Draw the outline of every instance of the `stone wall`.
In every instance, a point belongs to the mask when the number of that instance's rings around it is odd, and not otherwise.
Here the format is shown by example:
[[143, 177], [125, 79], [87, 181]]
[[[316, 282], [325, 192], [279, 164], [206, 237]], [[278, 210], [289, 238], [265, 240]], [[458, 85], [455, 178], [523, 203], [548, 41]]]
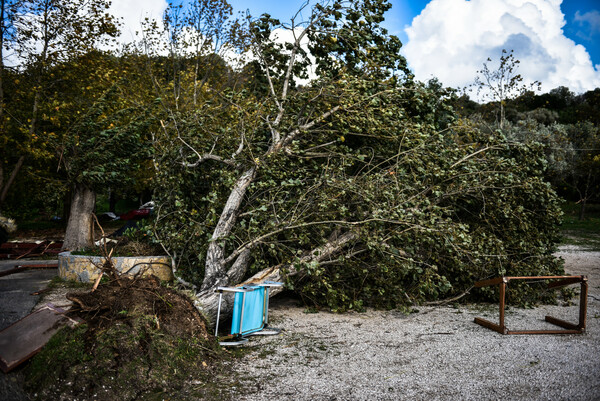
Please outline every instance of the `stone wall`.
[[[135, 276], [141, 274], [142, 276], [153, 275], [157, 276], [160, 280], [169, 281], [173, 279], [170, 257], [164, 256], [139, 256], [137, 257], [113, 257], [111, 258], [118, 272], [131, 276]], [[96, 280], [100, 273], [100, 269], [96, 266], [102, 266], [105, 260], [104, 258], [99, 256], [73, 255], [69, 252], [63, 252], [58, 255], [58, 267], [59, 275], [62, 279], [81, 282], [92, 282]]]

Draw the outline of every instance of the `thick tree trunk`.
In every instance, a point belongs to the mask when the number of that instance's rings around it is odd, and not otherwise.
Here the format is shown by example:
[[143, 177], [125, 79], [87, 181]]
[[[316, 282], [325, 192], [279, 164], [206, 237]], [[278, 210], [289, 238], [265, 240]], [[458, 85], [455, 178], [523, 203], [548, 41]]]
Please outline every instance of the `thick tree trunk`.
[[115, 213], [117, 200], [116, 199], [114, 191], [111, 189], [109, 189], [109, 212]]
[[93, 242], [93, 215], [96, 199], [96, 195], [94, 191], [86, 185], [80, 184], [76, 184], [73, 189], [73, 193], [70, 212], [62, 250], [78, 250], [92, 246]]
[[584, 220], [585, 216], [585, 212], [587, 200], [589, 199], [589, 192], [591, 181], [592, 175], [590, 170], [587, 175], [583, 193], [583, 195], [581, 191], [579, 191], [580, 200], [579, 201], [580, 205], [579, 216], [579, 220]]
[[[357, 240], [358, 236], [355, 232], [347, 232], [308, 253], [300, 258], [299, 263], [278, 265], [261, 271], [239, 285], [257, 283], [268, 281], [284, 281], [284, 270], [289, 277], [301, 273], [301, 271], [296, 270], [295, 265], [309, 263], [314, 261], [319, 262], [323, 262], [335, 259], [338, 255]], [[205, 316], [214, 328], [217, 313], [219, 297], [218, 293], [214, 292], [215, 287], [209, 290], [201, 291], [197, 294], [196, 306]], [[231, 313], [233, 309], [233, 302], [234, 298], [229, 294], [224, 294], [221, 306], [221, 314], [226, 315]], [[269, 295], [273, 296], [284, 290], [280, 287], [275, 287], [270, 290]], [[236, 263], [242, 258], [249, 258], [250, 251], [248, 250], [241, 254]], [[235, 268], [235, 263], [227, 274], [229, 276]], [[234, 280], [229, 280], [233, 283], [238, 283]]]
[[[252, 167], [243, 173], [234, 186], [220, 216], [220, 218], [214, 230], [208, 247], [205, 268], [205, 276], [201, 288], [201, 292], [213, 291], [218, 286], [228, 286], [232, 281], [225, 262], [225, 258], [223, 246], [220, 241], [229, 235], [234, 226], [236, 220], [245, 195], [248, 188], [256, 176], [256, 168]], [[240, 255], [234, 264], [236, 268], [232, 274], [242, 277], [247, 266], [248, 253], [244, 255]], [[238, 271], [242, 271], [241, 276]]]

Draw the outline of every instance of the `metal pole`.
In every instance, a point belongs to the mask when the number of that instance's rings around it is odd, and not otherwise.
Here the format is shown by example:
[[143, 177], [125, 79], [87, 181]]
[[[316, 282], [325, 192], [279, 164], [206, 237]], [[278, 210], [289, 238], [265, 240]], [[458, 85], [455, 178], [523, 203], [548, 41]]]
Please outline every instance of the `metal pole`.
[[502, 330], [505, 331], [506, 329], [504, 320], [505, 316], [505, 299], [506, 285], [506, 281], [503, 281], [500, 285], [500, 292], [499, 296], [500, 300], [499, 313], [499, 324]]
[[265, 300], [263, 305], [264, 311], [264, 326], [267, 326], [268, 324], [268, 314], [269, 294], [269, 288], [267, 285], [265, 288]]
[[588, 286], [587, 277], [582, 277], [581, 287], [580, 292], [580, 300], [579, 323], [579, 330], [585, 330], [586, 324], [587, 301], [588, 291]]
[[218, 337], [218, 330], [220, 315], [221, 306], [222, 296], [222, 292], [220, 292], [219, 295], [218, 311], [216, 320], [215, 337]]
[[242, 302], [241, 309], [240, 322], [239, 333], [237, 333], [241, 336], [242, 335], [243, 327], [244, 310], [245, 306], [245, 300], [246, 292], [243, 292], [242, 295]]

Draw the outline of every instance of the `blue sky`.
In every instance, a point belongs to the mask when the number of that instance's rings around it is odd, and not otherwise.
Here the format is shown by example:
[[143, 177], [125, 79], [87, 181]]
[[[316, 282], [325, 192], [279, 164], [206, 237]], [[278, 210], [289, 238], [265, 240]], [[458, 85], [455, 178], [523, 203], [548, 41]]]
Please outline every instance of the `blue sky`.
[[[503, 0], [392, 0], [392, 9], [387, 12], [385, 26], [389, 32], [398, 36], [405, 46], [404, 54], [417, 77], [423, 81], [435, 76], [448, 86], [463, 87], [472, 82], [477, 71], [488, 58], [498, 59], [502, 48], [514, 49], [516, 57], [521, 60], [521, 74], [529, 81], [537, 80], [543, 82], [542, 91], [548, 91], [560, 85], [569, 86], [574, 92], [582, 92], [600, 86], [600, 0], [532, 0], [524, 1]], [[237, 11], [249, 9], [253, 16], [267, 12], [283, 21], [289, 19], [305, 1], [299, 0], [232, 0], [231, 4]], [[457, 42], [446, 42], [448, 36], [455, 36]], [[495, 26], [497, 22], [498, 28], [489, 30], [485, 25]], [[474, 21], [485, 21], [483, 27]], [[450, 32], [454, 35], [443, 34], [438, 32]], [[437, 31], [438, 35], [432, 35], [431, 31]]]
[[[542, 90], [546, 92], [558, 86], [567, 86], [577, 94], [600, 86], [600, 0], [391, 0], [393, 7], [386, 15], [385, 26], [389, 32], [398, 36], [404, 45], [402, 52], [417, 78], [424, 81], [436, 77], [446, 85], [460, 88], [472, 83], [477, 72], [488, 57], [498, 61], [502, 49], [514, 50], [516, 56], [521, 62], [519, 71], [526, 81], [542, 81]], [[302, 0], [229, 0], [236, 11], [249, 10], [254, 17], [266, 12], [283, 21], [288, 21], [305, 1]], [[124, 17], [126, 26], [140, 17], [140, 10], [145, 9], [149, 14], [160, 16], [168, 0], [113, 0], [113, 10]]]
[[[564, 28], [565, 36], [586, 48], [595, 65], [600, 64], [600, 0], [563, 0], [560, 9], [564, 13], [566, 24]], [[403, 43], [407, 43], [408, 38], [403, 28], [410, 25], [414, 17], [420, 14], [431, 0], [392, 0], [392, 9], [387, 13], [385, 25], [390, 32], [400, 38]], [[298, 0], [230, 0], [230, 4], [238, 11], [249, 10], [254, 17], [266, 12], [283, 21], [288, 20], [306, 1]], [[576, 18], [577, 12], [581, 16], [593, 11], [597, 13], [595, 21], [596, 25], [592, 25], [588, 19]]]

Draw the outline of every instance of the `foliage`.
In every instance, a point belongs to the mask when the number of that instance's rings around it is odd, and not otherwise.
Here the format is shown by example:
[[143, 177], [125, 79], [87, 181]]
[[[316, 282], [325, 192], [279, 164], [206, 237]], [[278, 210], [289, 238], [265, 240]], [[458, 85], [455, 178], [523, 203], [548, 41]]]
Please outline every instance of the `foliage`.
[[148, 148], [143, 141], [143, 135], [149, 124], [147, 111], [125, 107], [120, 103], [121, 95], [116, 85], [108, 90], [82, 117], [71, 126], [64, 137], [59, 149], [61, 162], [66, 171], [69, 182], [77, 182], [92, 186], [103, 184], [127, 185], [128, 181], [132, 179], [131, 172], [132, 168], [139, 159], [148, 156]]
[[[234, 87], [208, 93], [198, 112], [171, 113], [158, 155], [158, 235], [177, 258], [184, 279], [206, 286], [206, 278], [216, 270], [220, 281], [240, 273], [235, 267], [250, 253], [244, 276], [278, 267], [287, 273], [288, 286], [299, 292], [308, 302], [341, 311], [371, 305], [394, 307], [410, 302], [438, 299], [467, 290], [474, 281], [503, 274], [529, 275], [562, 273], [562, 268], [552, 255], [558, 237], [557, 226], [561, 215], [556, 194], [543, 178], [545, 169], [544, 148], [537, 143], [514, 143], [500, 132], [489, 131], [456, 116], [449, 101], [455, 97], [435, 81], [425, 85], [413, 82], [398, 51], [399, 43], [378, 26], [387, 2], [334, 2], [328, 7], [317, 7], [303, 25], [294, 20], [291, 29], [301, 25], [307, 33], [319, 76], [303, 86], [294, 83], [307, 69], [299, 35], [295, 43], [279, 44], [270, 39], [279, 22], [265, 15], [249, 27], [259, 60], [253, 67], [264, 87]], [[326, 250], [328, 258], [318, 257]]]
[[[0, 204], [5, 200], [8, 190], [27, 159], [46, 159], [55, 152], [48, 148], [47, 138], [51, 139], [56, 134], [52, 131], [48, 135], [40, 129], [40, 122], [47, 121], [57, 105], [49, 105], [52, 87], [62, 81], [49, 70], [59, 64], [70, 61], [91, 51], [100, 45], [109, 44], [118, 33], [118, 25], [113, 17], [105, 11], [110, 5], [110, 1], [104, 0], [42, 0], [36, 1], [2, 2], [3, 19], [2, 34], [7, 33], [18, 64], [15, 72], [7, 74], [4, 65], [0, 65], [0, 105], [0, 123], [6, 136], [0, 144], [0, 148], [16, 144], [9, 152], [5, 152], [0, 163]], [[4, 171], [11, 171], [9, 178], [3, 183]], [[4, 85], [6, 77], [12, 78]], [[2, 36], [2, 46], [6, 45]]]
[[[198, 285], [203, 295], [213, 294], [214, 286], [236, 284], [256, 272], [281, 271], [289, 285], [311, 303], [340, 311], [372, 305], [391, 307], [451, 296], [467, 291], [474, 281], [503, 274], [528, 275], [562, 273], [561, 265], [552, 257], [560, 215], [557, 196], [545, 179], [556, 181], [573, 171], [582, 172], [595, 162], [595, 155], [587, 157], [575, 150], [596, 133], [594, 126], [566, 125], [576, 105], [583, 104], [590, 121], [597, 104], [594, 92], [581, 98], [559, 88], [542, 98], [527, 90], [516, 70], [519, 63], [510, 52], [503, 51], [497, 71], [485, 64], [477, 85], [492, 96], [490, 105], [480, 106], [433, 80], [425, 84], [414, 81], [400, 52], [401, 42], [380, 26], [391, 3], [383, 0], [337, 0], [302, 9], [287, 25], [267, 15], [233, 19], [230, 6], [225, 0], [198, 0], [185, 7], [171, 5], [165, 15], [163, 31], [156, 22], [146, 21], [143, 43], [133, 44], [120, 56], [95, 50], [95, 42], [83, 41], [80, 48], [72, 49], [65, 42], [76, 22], [67, 18], [43, 69], [33, 61], [10, 77], [22, 82], [8, 84], [13, 116], [11, 132], [1, 146], [20, 145], [19, 152], [60, 163], [62, 176], [51, 179], [103, 189], [144, 188], [155, 179], [157, 209], [154, 233], [175, 259], [179, 277]], [[500, 107], [501, 130], [489, 129], [487, 109]], [[117, 25], [109, 25], [106, 34], [109, 38]], [[291, 37], [287, 43], [276, 39], [277, 35]], [[480, 112], [484, 119], [463, 117]], [[41, 163], [38, 170], [51, 171]]]

